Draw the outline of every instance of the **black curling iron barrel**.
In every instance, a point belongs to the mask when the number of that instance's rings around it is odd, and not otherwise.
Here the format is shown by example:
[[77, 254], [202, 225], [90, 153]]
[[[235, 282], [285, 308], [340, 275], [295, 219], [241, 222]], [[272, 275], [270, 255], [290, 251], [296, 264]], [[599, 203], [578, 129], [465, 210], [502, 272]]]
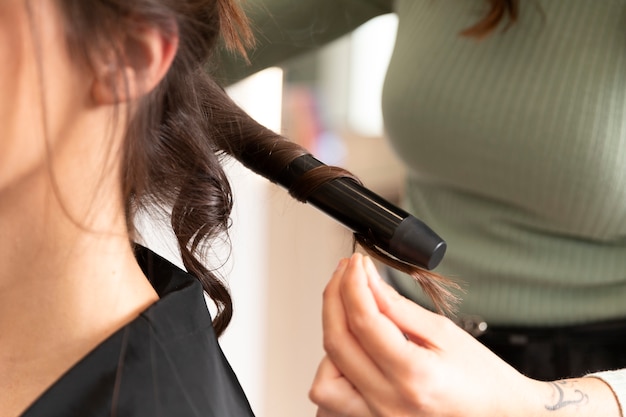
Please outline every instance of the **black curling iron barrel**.
[[[380, 249], [400, 260], [429, 270], [434, 268], [441, 262], [446, 250], [446, 242], [424, 223], [407, 212], [397, 207], [375, 193], [349, 178], [338, 178], [320, 185], [309, 194], [306, 201], [332, 217], [356, 233], [362, 235]], [[310, 154], [306, 154], [296, 158], [273, 180], [288, 189], [306, 172], [325, 165]]]

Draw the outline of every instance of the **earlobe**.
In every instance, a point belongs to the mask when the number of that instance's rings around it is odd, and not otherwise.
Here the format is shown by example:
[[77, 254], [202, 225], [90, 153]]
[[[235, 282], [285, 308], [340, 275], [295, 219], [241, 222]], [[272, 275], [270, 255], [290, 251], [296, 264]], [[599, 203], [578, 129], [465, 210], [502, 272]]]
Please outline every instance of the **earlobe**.
[[96, 104], [105, 105], [116, 104], [128, 101], [134, 95], [130, 92], [135, 88], [132, 84], [135, 77], [127, 68], [119, 68], [115, 65], [109, 64], [100, 69], [95, 75], [92, 87], [92, 97]]
[[[176, 54], [178, 46], [178, 36], [165, 34], [155, 27], [140, 27], [133, 33], [128, 34], [122, 42], [121, 54], [106, 54], [112, 58], [96, 64], [92, 88], [92, 97], [97, 104], [106, 105], [126, 102], [138, 99], [153, 90], [164, 78], [172, 63]], [[114, 60], [114, 56], [119, 58]]]

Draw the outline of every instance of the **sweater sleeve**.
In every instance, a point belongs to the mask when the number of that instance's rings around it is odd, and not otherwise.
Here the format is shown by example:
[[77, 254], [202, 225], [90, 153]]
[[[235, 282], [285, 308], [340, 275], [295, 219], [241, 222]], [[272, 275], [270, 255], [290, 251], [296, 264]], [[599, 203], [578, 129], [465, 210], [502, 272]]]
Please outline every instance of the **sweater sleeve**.
[[612, 390], [618, 401], [622, 416], [624, 416], [624, 411], [626, 408], [626, 369], [598, 372], [586, 375], [586, 377], [592, 377], [600, 379], [606, 383]]
[[351, 31], [373, 17], [393, 12], [393, 0], [247, 0], [241, 3], [251, 23], [256, 42], [255, 48], [248, 52], [250, 63], [246, 63], [242, 58], [222, 47], [218, 51], [209, 69], [219, 82], [226, 84], [234, 82], [267, 67], [278, 65], [285, 60], [301, 53], [315, 49]]

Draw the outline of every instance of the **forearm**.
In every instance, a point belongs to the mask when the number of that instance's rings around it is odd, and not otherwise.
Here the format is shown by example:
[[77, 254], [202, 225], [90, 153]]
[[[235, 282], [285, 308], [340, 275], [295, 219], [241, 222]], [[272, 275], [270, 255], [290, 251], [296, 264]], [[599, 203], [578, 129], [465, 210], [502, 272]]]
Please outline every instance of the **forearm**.
[[214, 59], [213, 68], [208, 69], [224, 84], [229, 84], [267, 67], [277, 65], [294, 56], [317, 48], [351, 31], [373, 17], [391, 12], [393, 0], [246, 0], [242, 4], [249, 19], [256, 39], [256, 46], [249, 53], [250, 63], [246, 63], [242, 58], [222, 48]]

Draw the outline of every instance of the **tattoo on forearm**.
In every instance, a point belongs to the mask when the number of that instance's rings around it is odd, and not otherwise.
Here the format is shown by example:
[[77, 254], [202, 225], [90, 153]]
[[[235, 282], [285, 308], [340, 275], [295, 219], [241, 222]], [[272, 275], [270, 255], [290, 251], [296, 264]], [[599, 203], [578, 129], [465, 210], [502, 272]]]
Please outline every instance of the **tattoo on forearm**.
[[578, 405], [587, 403], [589, 399], [587, 394], [574, 387], [572, 382], [565, 381], [549, 382], [549, 384], [556, 390], [557, 400], [554, 404], [546, 404], [545, 408], [550, 411], [556, 411], [571, 405]]

